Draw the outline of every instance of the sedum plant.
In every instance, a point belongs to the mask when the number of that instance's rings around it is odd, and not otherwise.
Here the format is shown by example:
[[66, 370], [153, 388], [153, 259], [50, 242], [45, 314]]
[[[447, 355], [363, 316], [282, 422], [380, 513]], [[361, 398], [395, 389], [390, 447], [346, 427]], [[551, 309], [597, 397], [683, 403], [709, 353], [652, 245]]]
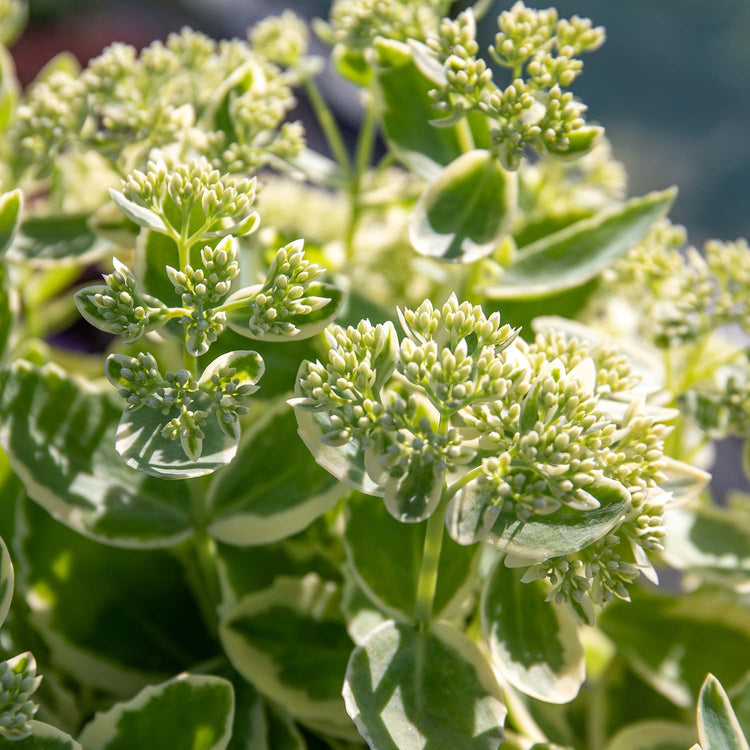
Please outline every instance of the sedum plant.
[[[491, 19], [488, 2], [334, 0], [328, 20], [305, 21], [290, 11], [262, 20], [242, 38], [218, 42], [187, 28], [141, 50], [115, 43], [82, 67], [70, 54], [57, 55], [22, 92], [9, 50], [25, 22], [24, 1], [0, 2], [0, 534], [0, 747], [63, 750], [317, 750], [638, 750], [746, 748], [750, 722], [750, 495], [740, 487], [722, 500], [710, 485], [715, 456], [737, 445], [750, 475], [750, 359], [743, 333], [750, 331], [750, 251], [744, 239], [688, 248], [686, 231], [667, 220], [675, 189], [628, 198], [624, 167], [574, 91], [584, 56], [602, 46], [605, 31], [588, 20], [514, 2]], [[329, 64], [364, 111], [354, 142], [349, 144], [317, 78]], [[292, 109], [305, 99], [326, 147], [313, 151]], [[477, 25], [492, 26], [493, 44], [481, 50]]]

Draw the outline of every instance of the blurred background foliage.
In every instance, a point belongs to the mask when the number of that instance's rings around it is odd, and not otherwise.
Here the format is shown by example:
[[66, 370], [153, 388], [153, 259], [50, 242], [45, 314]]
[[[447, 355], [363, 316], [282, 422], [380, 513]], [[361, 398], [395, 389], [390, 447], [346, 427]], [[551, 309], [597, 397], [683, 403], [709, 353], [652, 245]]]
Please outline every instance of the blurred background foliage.
[[[590, 119], [605, 124], [616, 154], [628, 167], [632, 195], [676, 183], [681, 189], [672, 219], [686, 225], [695, 244], [709, 237], [731, 238], [750, 235], [750, 213], [746, 204], [750, 189], [750, 140], [746, 136], [750, 121], [750, 50], [750, 2], [742, 0], [636, 0], [557, 0], [539, 5], [554, 4], [563, 15], [581, 14], [606, 27], [609, 39], [602, 49], [586, 60], [584, 74], [574, 89], [590, 107]], [[49, 58], [59, 51], [69, 48], [84, 62], [111, 41], [119, 40], [142, 46], [186, 24], [217, 37], [243, 36], [246, 26], [267, 15], [291, 7], [304, 17], [327, 16], [329, 0], [35, 0], [31, 0], [31, 24], [13, 51], [23, 83], [27, 83]], [[359, 104], [345, 83], [329, 75], [323, 82], [343, 121], [356, 125]], [[482, 23], [487, 43], [495, 33], [494, 16], [511, 5], [511, 0], [496, 0]], [[317, 146], [311, 125], [312, 146]]]

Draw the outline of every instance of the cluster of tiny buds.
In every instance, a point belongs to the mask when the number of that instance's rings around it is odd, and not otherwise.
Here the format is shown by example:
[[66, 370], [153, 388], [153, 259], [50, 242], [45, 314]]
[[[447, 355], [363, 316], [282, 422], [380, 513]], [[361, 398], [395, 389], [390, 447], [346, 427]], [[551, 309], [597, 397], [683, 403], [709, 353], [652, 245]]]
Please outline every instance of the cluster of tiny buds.
[[330, 302], [330, 298], [306, 294], [311, 287], [325, 272], [316, 264], [310, 262], [304, 257], [303, 240], [297, 240], [278, 250], [270, 266], [263, 286], [250, 301], [250, 310], [249, 329], [256, 335], [272, 334], [292, 336], [300, 331], [291, 319], [300, 316], [304, 316], [323, 307]]
[[250, 383], [243, 383], [236, 376], [238, 371], [230, 366], [224, 366], [212, 374], [210, 379], [211, 387], [209, 394], [214, 402], [220, 424], [227, 426], [237, 423], [237, 416], [246, 414], [250, 411], [247, 402], [248, 397], [258, 390], [258, 386]]
[[127, 342], [132, 342], [141, 336], [154, 314], [160, 312], [155, 308], [150, 306], [137, 294], [135, 277], [128, 267], [113, 257], [114, 272], [103, 277], [108, 291], [100, 291], [87, 295], [88, 300], [94, 305], [103, 328], [113, 334], [122, 335]]
[[248, 216], [255, 198], [256, 178], [241, 178], [228, 175], [223, 176], [203, 157], [179, 165], [170, 171], [163, 162], [149, 161], [145, 173], [138, 170], [133, 171], [127, 179], [123, 181], [124, 193], [130, 199], [144, 204], [159, 215], [163, 215], [166, 201], [169, 197], [183, 213], [188, 213], [195, 205], [200, 207], [206, 219], [225, 218], [237, 221]]
[[287, 67], [294, 66], [307, 53], [309, 44], [309, 32], [306, 23], [292, 11], [287, 10], [278, 16], [270, 16], [257, 23], [250, 31], [249, 37], [253, 50], [272, 62]]
[[30, 699], [31, 695], [35, 692], [40, 683], [42, 678], [36, 675], [36, 662], [29, 652], [0, 663], [0, 737], [6, 740], [18, 740], [27, 735], [30, 730], [29, 723], [34, 716], [38, 708]]

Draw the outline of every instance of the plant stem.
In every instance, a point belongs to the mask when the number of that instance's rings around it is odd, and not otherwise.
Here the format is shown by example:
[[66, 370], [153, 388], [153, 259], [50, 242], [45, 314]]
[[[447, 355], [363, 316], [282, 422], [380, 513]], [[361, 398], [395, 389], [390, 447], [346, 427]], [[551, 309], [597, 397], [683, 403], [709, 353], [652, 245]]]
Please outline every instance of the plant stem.
[[415, 616], [420, 632], [426, 632], [430, 624], [438, 574], [438, 568], [443, 538], [445, 503], [442, 499], [438, 507], [428, 520], [417, 587], [417, 596], [415, 608]]
[[304, 82], [305, 90], [328, 143], [331, 152], [336, 160], [347, 175], [351, 176], [352, 170], [350, 158], [339, 127], [333, 114], [314, 81], [310, 78], [306, 78]]
[[472, 132], [467, 118], [465, 117], [457, 123], [455, 127], [459, 145], [463, 154], [464, 153], [471, 151], [475, 148], [475, 144]]

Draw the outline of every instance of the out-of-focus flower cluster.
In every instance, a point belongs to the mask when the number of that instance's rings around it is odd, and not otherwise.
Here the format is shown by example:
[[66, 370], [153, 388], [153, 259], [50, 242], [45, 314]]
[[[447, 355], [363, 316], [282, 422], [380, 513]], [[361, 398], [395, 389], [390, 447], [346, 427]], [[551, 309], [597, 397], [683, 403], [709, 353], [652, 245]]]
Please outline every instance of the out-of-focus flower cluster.
[[37, 177], [48, 175], [58, 155], [75, 149], [98, 152], [121, 175], [144, 164], [154, 148], [170, 148], [175, 156], [182, 158], [199, 153], [223, 171], [249, 171], [277, 159], [288, 159], [299, 153], [305, 143], [301, 124], [284, 122], [287, 114], [295, 104], [292, 87], [296, 81], [295, 74], [280, 69], [270, 58], [288, 60], [294, 49], [304, 50], [301, 39], [292, 40], [287, 33], [272, 43], [267, 29], [254, 32], [263, 52], [255, 53], [247, 40], [217, 41], [187, 28], [145, 48], [139, 53], [132, 45], [114, 43], [79, 73], [58, 68], [31, 86], [20, 105], [11, 138], [16, 148], [16, 170]]

